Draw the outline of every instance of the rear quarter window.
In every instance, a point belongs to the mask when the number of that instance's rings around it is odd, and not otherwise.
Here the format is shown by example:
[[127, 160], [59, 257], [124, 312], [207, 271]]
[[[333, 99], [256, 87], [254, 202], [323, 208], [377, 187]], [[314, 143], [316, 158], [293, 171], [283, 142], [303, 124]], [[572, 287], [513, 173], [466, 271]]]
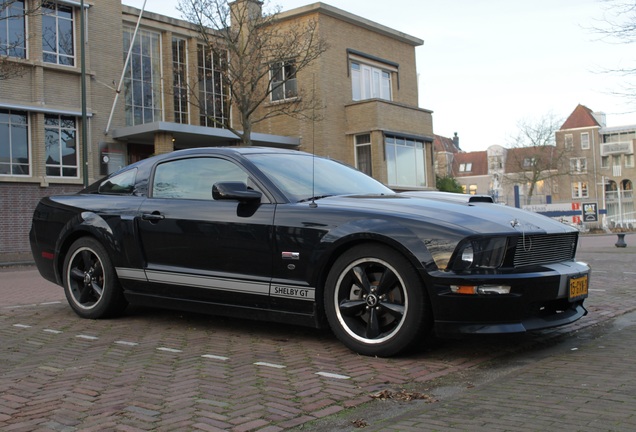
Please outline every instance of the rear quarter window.
[[117, 195], [130, 195], [134, 192], [137, 169], [135, 168], [121, 173], [107, 179], [101, 183], [98, 189], [98, 193], [102, 194]]

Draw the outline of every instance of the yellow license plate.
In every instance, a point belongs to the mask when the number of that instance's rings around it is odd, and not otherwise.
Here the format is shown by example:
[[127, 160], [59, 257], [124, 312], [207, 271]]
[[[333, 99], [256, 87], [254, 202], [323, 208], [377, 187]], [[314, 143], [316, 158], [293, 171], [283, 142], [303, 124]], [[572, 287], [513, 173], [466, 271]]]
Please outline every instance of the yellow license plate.
[[569, 301], [575, 301], [584, 298], [588, 296], [588, 276], [586, 275], [584, 276], [570, 279], [569, 284]]

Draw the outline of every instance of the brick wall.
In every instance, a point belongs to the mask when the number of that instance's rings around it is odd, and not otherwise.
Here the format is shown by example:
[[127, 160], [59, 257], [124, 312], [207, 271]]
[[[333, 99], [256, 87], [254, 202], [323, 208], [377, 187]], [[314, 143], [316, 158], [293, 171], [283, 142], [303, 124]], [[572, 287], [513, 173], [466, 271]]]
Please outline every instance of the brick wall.
[[33, 212], [39, 200], [43, 197], [58, 194], [68, 194], [77, 192], [81, 187], [70, 185], [59, 185], [43, 188], [36, 184], [22, 183], [0, 183], [0, 263], [14, 262], [30, 260], [31, 256], [29, 241], [29, 233]]

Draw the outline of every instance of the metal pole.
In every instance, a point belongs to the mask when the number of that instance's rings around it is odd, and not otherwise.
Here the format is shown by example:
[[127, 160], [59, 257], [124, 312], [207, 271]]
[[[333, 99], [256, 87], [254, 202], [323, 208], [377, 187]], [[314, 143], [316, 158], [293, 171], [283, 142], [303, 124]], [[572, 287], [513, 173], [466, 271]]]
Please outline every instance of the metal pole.
[[86, 81], [85, 42], [85, 32], [86, 28], [85, 17], [84, 0], [81, 0], [80, 5], [80, 29], [81, 33], [80, 38], [81, 85], [82, 122], [82, 153], [83, 181], [84, 187], [87, 187], [89, 183], [88, 172], [88, 131], [87, 108]]
[[147, 0], [144, 0], [137, 22], [135, 29], [133, 33], [131, 41], [123, 67], [122, 72], [116, 91], [110, 114], [108, 120], [104, 135], [107, 135], [109, 132], [117, 102], [122, 89], [123, 84], [129, 62], [131, 57], [132, 51], [140, 25], [145, 8]]

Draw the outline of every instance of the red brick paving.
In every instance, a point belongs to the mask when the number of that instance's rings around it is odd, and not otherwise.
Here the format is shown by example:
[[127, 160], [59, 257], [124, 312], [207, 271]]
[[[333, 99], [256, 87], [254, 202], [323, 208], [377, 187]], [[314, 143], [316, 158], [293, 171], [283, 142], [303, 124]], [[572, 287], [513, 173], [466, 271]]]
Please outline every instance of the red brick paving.
[[[185, 430], [276, 431], [288, 429], [369, 402], [369, 395], [379, 390], [429, 382], [435, 378], [467, 369], [504, 354], [553, 336], [602, 322], [636, 308], [630, 255], [602, 244], [585, 251], [582, 247], [580, 257], [592, 262], [591, 296], [587, 303], [591, 314], [569, 327], [526, 335], [436, 341], [434, 346], [415, 355], [400, 358], [382, 359], [359, 356], [344, 348], [330, 333], [303, 328], [154, 310], [133, 309], [121, 319], [93, 321], [78, 318], [67, 305], [61, 288], [42, 280], [33, 268], [5, 269], [0, 272], [0, 371], [0, 430], [65, 430], [162, 431]], [[317, 375], [318, 371], [350, 377], [338, 379]], [[286, 367], [256, 366], [257, 361]], [[221, 356], [228, 359], [208, 358], [203, 355]]]

